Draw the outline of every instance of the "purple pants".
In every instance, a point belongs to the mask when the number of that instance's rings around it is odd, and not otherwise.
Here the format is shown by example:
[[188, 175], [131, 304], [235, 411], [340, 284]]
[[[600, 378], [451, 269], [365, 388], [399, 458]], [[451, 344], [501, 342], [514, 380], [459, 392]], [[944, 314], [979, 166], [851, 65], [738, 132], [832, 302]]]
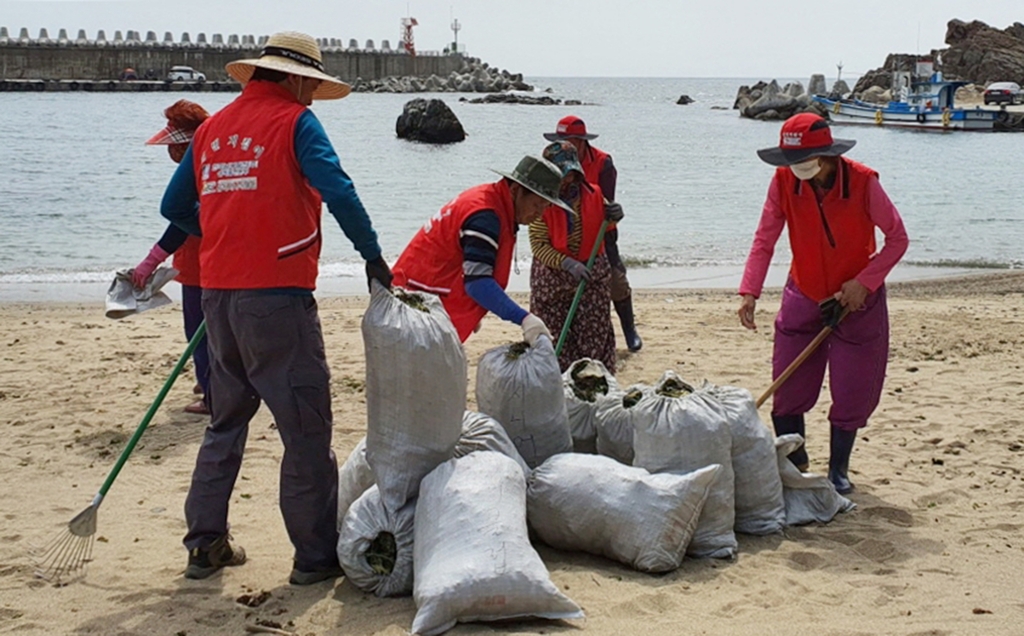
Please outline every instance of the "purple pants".
[[[889, 330], [885, 288], [881, 286], [876, 292], [869, 294], [862, 310], [849, 314], [818, 348], [774, 394], [773, 415], [797, 415], [806, 413], [814, 407], [820, 393], [827, 365], [832, 402], [828, 417], [832, 425], [843, 430], [854, 430], [864, 427], [879, 401], [887, 367]], [[783, 291], [781, 307], [776, 319], [773, 358], [773, 378], [777, 378], [817, 335], [823, 327], [819, 305], [799, 291], [791, 279]]]

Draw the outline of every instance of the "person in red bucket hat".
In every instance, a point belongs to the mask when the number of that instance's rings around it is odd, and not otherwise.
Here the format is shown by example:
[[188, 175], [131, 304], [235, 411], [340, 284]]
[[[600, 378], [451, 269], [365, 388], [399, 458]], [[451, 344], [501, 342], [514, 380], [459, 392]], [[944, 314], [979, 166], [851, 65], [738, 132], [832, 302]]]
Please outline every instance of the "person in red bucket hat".
[[[186, 337], [190, 340], [204, 319], [201, 304], [202, 291], [199, 279], [199, 237], [190, 235], [173, 224], [169, 224], [163, 235], [152, 247], [149, 253], [132, 271], [132, 282], [135, 287], [142, 288], [158, 266], [173, 254], [173, 266], [179, 273], [175, 279], [182, 285], [182, 310]], [[168, 122], [166, 126], [146, 141], [147, 145], [166, 145], [170, 157], [175, 164], [179, 164], [188, 148], [196, 129], [209, 117], [209, 113], [199, 104], [182, 99], [165, 109], [164, 114]], [[193, 359], [197, 382], [194, 391], [199, 397], [184, 408], [185, 412], [200, 415], [209, 415], [209, 355], [205, 335], [194, 350]]]
[[[555, 132], [542, 134], [549, 141], [567, 140], [575, 147], [584, 171], [587, 182], [597, 184], [607, 200], [614, 203], [617, 174], [611, 155], [594, 146], [590, 142], [599, 136], [588, 132], [585, 122], [575, 115], [568, 115], [559, 120]], [[616, 223], [608, 226], [604, 239], [605, 249], [612, 273], [611, 284], [611, 299], [619, 317], [627, 347], [632, 352], [640, 351], [643, 343], [636, 329], [631, 292], [625, 265], [622, 260], [617, 245], [618, 232]]]
[[[775, 324], [772, 377], [777, 378], [827, 324], [835, 330], [773, 395], [772, 419], [776, 434], [805, 433], [804, 414], [816, 404], [828, 366], [831, 392], [829, 478], [841, 495], [854, 489], [848, 477], [849, 461], [858, 428], [863, 428], [879, 402], [887, 365], [889, 333], [885, 278], [907, 250], [908, 238], [900, 215], [881, 186], [877, 171], [843, 156], [857, 142], [833, 138], [828, 121], [813, 113], [800, 113], [788, 119], [782, 127], [778, 145], [757, 151], [760, 159], [776, 167], [738, 291], [742, 298], [738, 312], [743, 327], [755, 330], [754, 311], [781, 231], [786, 227], [793, 257]], [[810, 462], [804, 447], [788, 456], [803, 471]], [[876, 227], [885, 237], [884, 247], [876, 252]]]

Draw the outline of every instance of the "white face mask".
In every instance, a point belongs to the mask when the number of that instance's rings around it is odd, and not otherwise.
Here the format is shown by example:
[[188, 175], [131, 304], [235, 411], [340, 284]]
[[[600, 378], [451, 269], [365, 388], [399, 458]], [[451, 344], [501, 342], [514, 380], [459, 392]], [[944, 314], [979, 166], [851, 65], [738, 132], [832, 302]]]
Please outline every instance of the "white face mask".
[[816, 157], [806, 161], [790, 165], [789, 167], [795, 176], [801, 180], [809, 180], [815, 177], [821, 171], [820, 159]]

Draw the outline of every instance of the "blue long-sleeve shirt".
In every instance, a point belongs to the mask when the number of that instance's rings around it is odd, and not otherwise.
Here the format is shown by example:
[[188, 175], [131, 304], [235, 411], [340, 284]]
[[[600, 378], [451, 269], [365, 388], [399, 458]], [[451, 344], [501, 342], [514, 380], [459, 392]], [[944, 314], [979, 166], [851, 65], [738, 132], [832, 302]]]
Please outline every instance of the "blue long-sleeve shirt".
[[[344, 232], [365, 261], [374, 260], [382, 255], [375, 230], [350, 178], [341, 167], [340, 161], [323, 127], [312, 111], [307, 109], [296, 122], [294, 140], [295, 152], [301, 171], [312, 187], [317, 190]], [[198, 216], [198, 193], [195, 180], [191, 145], [167, 186], [161, 205], [161, 214], [175, 225], [193, 235], [201, 235]]]

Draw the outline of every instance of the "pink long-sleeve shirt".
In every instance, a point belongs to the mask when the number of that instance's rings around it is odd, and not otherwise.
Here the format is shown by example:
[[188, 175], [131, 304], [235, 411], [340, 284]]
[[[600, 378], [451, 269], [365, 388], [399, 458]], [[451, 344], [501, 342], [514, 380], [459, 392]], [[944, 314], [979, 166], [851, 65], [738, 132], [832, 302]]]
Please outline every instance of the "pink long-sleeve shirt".
[[[872, 292], [878, 289], [884, 282], [887, 276], [906, 252], [909, 242], [902, 219], [877, 178], [873, 178], [868, 181], [867, 195], [868, 199], [867, 212], [874, 225], [884, 234], [883, 248], [873, 256], [869, 264], [854, 278]], [[773, 176], [745, 268], [739, 290], [740, 295], [760, 297], [777, 241], [785, 226], [786, 221], [784, 212], [781, 206], [778, 179]]]

